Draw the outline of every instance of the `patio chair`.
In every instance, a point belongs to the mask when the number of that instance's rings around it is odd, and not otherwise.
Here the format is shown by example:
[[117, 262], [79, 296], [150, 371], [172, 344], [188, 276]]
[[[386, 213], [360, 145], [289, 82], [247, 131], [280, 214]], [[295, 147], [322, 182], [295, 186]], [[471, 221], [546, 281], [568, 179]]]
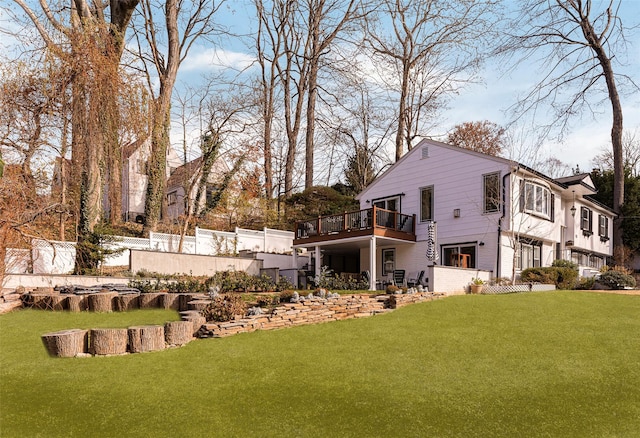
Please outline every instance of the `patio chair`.
[[424, 276], [425, 272], [423, 269], [422, 272], [421, 270], [416, 278], [410, 278], [407, 282], [407, 286], [410, 287], [414, 287], [418, 285], [426, 286], [423, 283]]
[[393, 273], [393, 281], [395, 285], [399, 287], [406, 286], [405, 271], [406, 270], [394, 270]]

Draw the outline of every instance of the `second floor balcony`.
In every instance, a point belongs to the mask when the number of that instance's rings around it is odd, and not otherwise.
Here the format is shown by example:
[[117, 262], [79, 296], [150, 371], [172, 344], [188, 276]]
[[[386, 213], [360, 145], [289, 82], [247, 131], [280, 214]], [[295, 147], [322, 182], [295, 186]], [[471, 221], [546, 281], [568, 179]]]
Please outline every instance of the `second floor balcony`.
[[295, 229], [294, 245], [327, 241], [353, 237], [370, 236], [377, 236], [393, 238], [409, 241], [415, 241], [415, 216], [379, 208], [375, 207], [362, 210], [327, 216], [296, 222]]

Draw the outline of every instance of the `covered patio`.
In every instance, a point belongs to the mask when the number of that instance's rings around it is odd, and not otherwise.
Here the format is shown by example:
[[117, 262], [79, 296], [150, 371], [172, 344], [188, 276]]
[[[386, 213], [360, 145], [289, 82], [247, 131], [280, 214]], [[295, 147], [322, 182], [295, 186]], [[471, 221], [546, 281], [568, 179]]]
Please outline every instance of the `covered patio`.
[[[415, 227], [415, 215], [409, 215], [374, 207], [367, 209], [335, 215], [318, 217], [318, 218], [297, 222], [295, 226], [294, 251], [294, 266], [297, 266], [297, 249], [303, 249], [315, 253], [313, 271], [315, 276], [320, 274], [323, 257], [349, 257], [351, 261], [344, 263], [352, 269], [357, 268], [357, 273], [363, 271], [360, 265], [360, 255], [363, 250], [368, 249], [369, 259], [369, 290], [376, 290], [378, 248], [387, 247], [402, 244], [412, 244], [416, 242]], [[294, 276], [294, 282], [298, 284], [298, 272]], [[357, 263], [355, 267], [352, 260], [357, 258]]]

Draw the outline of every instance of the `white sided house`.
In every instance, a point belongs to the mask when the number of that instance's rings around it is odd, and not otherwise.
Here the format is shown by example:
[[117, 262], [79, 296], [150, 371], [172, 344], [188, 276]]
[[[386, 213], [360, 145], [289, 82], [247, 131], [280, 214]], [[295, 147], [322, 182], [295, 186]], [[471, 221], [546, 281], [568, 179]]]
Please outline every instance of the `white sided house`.
[[[151, 139], [148, 137], [132, 143], [123, 148], [122, 185], [122, 200], [123, 220], [128, 221], [143, 222], [148, 179], [148, 163], [151, 151]], [[167, 148], [166, 167], [166, 177], [168, 178], [182, 163], [172, 147]], [[103, 205], [107, 208], [106, 198]]]
[[514, 161], [468, 150], [431, 140], [423, 140], [357, 196], [361, 210], [296, 223], [294, 248], [305, 248], [315, 253], [315, 275], [324, 264], [337, 273], [368, 273], [371, 291], [391, 281], [394, 270], [405, 270], [405, 279], [416, 278], [421, 271], [426, 271], [422, 283], [431, 289], [464, 287], [438, 284], [434, 268], [455, 267], [460, 283], [466, 286], [472, 277], [492, 278], [517, 276], [525, 268], [550, 266], [556, 259], [572, 260], [579, 265], [581, 275], [593, 275], [612, 255], [612, 229], [614, 212], [590, 198], [597, 191], [587, 173], [555, 180]]

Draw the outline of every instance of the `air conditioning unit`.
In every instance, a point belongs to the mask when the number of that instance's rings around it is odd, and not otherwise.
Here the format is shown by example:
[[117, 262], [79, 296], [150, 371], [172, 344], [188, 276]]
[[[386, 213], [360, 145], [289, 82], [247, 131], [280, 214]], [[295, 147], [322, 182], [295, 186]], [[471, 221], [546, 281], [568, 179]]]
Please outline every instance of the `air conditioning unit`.
[[574, 241], [573, 240], [569, 240], [565, 242], [565, 246], [570, 247], [574, 245]]

